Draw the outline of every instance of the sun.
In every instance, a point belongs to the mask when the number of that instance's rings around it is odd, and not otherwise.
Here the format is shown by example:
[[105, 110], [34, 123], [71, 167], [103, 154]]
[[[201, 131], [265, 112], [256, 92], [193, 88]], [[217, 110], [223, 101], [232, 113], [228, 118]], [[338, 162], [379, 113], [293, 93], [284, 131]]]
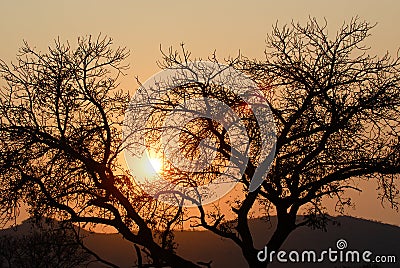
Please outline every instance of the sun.
[[149, 158], [149, 161], [154, 172], [156, 173], [160, 173], [162, 170], [162, 163], [161, 159], [157, 158]]

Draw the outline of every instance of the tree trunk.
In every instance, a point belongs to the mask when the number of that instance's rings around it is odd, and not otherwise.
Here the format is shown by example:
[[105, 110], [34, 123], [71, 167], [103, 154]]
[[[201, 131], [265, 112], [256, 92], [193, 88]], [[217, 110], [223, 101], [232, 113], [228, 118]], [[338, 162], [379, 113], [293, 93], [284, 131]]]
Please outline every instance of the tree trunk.
[[134, 246], [137, 256], [137, 267], [139, 268], [143, 268], [143, 262], [142, 258], [141, 251], [138, 245], [134, 244]]
[[[284, 210], [278, 210], [278, 221], [276, 229], [271, 238], [267, 244], [266, 247], [260, 250], [243, 248], [242, 249], [243, 254], [250, 268], [266, 268], [271, 261], [270, 256], [271, 252], [274, 251], [273, 259], [276, 261], [275, 255], [279, 250], [289, 235], [296, 227], [296, 216], [290, 215]], [[265, 261], [260, 261], [259, 258], [260, 256], [262, 260], [265, 256]], [[265, 251], [261, 254], [260, 251]], [[266, 257], [264, 253], [267, 253]]]
[[250, 268], [265, 268], [267, 265], [268, 264], [258, 261], [257, 256], [258, 251], [252, 247], [251, 248], [244, 246], [242, 248], [243, 257], [244, 256]]
[[150, 251], [155, 260], [161, 260], [166, 261], [167, 264], [174, 268], [200, 268], [200, 266], [177, 255], [173, 253], [161, 248], [160, 246], [153, 242], [152, 241], [148, 247], [147, 247]]

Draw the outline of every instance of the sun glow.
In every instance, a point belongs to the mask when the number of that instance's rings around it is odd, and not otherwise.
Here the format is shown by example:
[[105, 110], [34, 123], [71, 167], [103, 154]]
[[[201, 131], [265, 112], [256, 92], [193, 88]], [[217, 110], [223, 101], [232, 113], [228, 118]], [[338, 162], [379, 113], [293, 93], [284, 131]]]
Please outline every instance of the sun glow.
[[162, 170], [162, 163], [161, 159], [157, 158], [149, 158], [149, 161], [153, 170], [151, 171], [154, 171], [156, 173], [160, 173]]

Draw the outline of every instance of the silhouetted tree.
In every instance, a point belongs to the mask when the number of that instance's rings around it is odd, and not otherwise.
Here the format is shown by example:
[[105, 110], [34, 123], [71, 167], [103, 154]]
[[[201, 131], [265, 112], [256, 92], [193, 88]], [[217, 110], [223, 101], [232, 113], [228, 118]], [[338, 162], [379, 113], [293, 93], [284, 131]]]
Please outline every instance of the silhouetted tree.
[[[269, 102], [276, 121], [278, 133], [275, 160], [267, 179], [255, 194], [263, 200], [275, 206], [278, 219], [277, 229], [266, 246], [272, 250], [278, 249], [293, 230], [301, 226], [306, 225], [316, 228], [325, 228], [326, 218], [323, 197], [337, 198], [337, 210], [342, 211], [343, 206], [349, 205], [351, 200], [344, 197], [345, 190], [359, 190], [357, 180], [375, 180], [379, 186], [382, 201], [388, 201], [392, 208], [398, 209], [399, 199], [400, 147], [400, 62], [398, 54], [392, 59], [388, 53], [381, 58], [369, 55], [365, 41], [374, 25], [354, 17], [348, 24], [344, 24], [332, 39], [328, 37], [327, 24], [321, 25], [313, 18], [304, 26], [293, 23], [280, 29], [275, 26], [271, 35], [267, 36], [266, 60], [260, 62], [244, 60], [240, 66], [270, 93]], [[253, 204], [253, 194], [249, 194], [239, 209], [239, 219], [246, 213], [243, 205], [248, 201]], [[296, 223], [296, 215], [303, 206], [307, 211], [303, 220]]]
[[[129, 101], [130, 96], [118, 88], [118, 79], [128, 67], [124, 64], [129, 52], [124, 48], [112, 49], [112, 40], [108, 38], [94, 38], [90, 37], [79, 38], [76, 48], [72, 48], [68, 43], [62, 44], [59, 40], [45, 53], [40, 52], [25, 43], [18, 55], [15, 63], [9, 65], [0, 61], [0, 74], [3, 84], [0, 93], [0, 206], [1, 220], [8, 221], [15, 216], [21, 202], [28, 204], [31, 215], [57, 218], [59, 220], [83, 223], [105, 224], [113, 227], [121, 233], [125, 239], [146, 248], [151, 260], [157, 267], [166, 264], [176, 267], [199, 267], [174, 254], [173, 243], [158, 243], [161, 237], [166, 237], [165, 241], [171, 239], [173, 235], [162, 235], [162, 226], [169, 225], [182, 211], [173, 206], [160, 203], [151, 198], [135, 185], [132, 177], [121, 168], [118, 157], [123, 149], [121, 129], [124, 112]], [[152, 230], [161, 230], [153, 236]], [[171, 228], [164, 228], [167, 232], [171, 233]]]
[[[400, 60], [398, 54], [394, 59], [387, 54], [380, 58], [368, 55], [368, 49], [364, 43], [374, 25], [353, 18], [348, 24], [344, 24], [332, 39], [328, 37], [327, 27], [312, 19], [304, 26], [293, 23], [280, 29], [276, 24], [267, 39], [266, 58], [262, 61], [237, 58], [224, 63], [244, 72], [257, 82], [269, 104], [276, 126], [276, 149], [273, 162], [267, 177], [255, 191], [249, 191], [250, 183], [257, 167], [267, 156], [260, 157], [260, 126], [241, 98], [226, 88], [207, 82], [218, 75], [219, 70], [214, 70], [204, 82], [194, 79], [191, 73], [208, 73], [191, 64], [190, 53], [183, 49], [182, 53], [171, 50], [165, 54], [161, 67], [179, 70], [189, 70], [186, 84], [181, 82], [177, 88], [159, 85], [167, 89], [152, 108], [161, 115], [176, 108], [180, 103], [192, 98], [206, 97], [218, 100], [228, 105], [241, 119], [248, 133], [250, 145], [248, 152], [250, 156], [243, 175], [239, 180], [242, 185], [243, 192], [229, 201], [234, 221], [223, 220], [232, 217], [226, 210], [203, 205], [189, 195], [178, 193], [174, 194], [197, 205], [199, 213], [193, 226], [205, 228], [222, 237], [231, 239], [240, 247], [250, 267], [266, 267], [268, 262], [262, 263], [257, 260], [257, 252], [249, 226], [249, 218], [256, 209], [268, 215], [272, 212], [277, 214], [277, 226], [267, 245], [269, 251], [277, 251], [292, 231], [302, 226], [325, 229], [328, 218], [322, 198], [337, 198], [337, 209], [341, 212], [343, 207], [350, 204], [350, 199], [343, 197], [347, 189], [359, 190], [357, 181], [374, 179], [378, 183], [382, 201], [388, 201], [393, 208], [397, 208], [399, 195], [398, 184], [400, 169]], [[217, 155], [214, 166], [199, 172], [183, 172], [171, 167], [167, 174], [176, 182], [185, 184], [190, 179], [192, 184], [200, 185], [213, 180], [221, 174], [224, 161], [230, 160], [234, 165], [240, 157], [238, 151], [232, 150], [231, 141], [227, 131], [221, 125], [200, 113], [199, 118], [181, 126], [181, 151], [186, 158], [195, 159], [199, 157], [198, 146], [203, 139], [210, 138], [217, 142], [214, 148]], [[167, 127], [153, 119], [147, 126], [151, 140], [156, 140]], [[210, 61], [218, 62], [213, 56]]]

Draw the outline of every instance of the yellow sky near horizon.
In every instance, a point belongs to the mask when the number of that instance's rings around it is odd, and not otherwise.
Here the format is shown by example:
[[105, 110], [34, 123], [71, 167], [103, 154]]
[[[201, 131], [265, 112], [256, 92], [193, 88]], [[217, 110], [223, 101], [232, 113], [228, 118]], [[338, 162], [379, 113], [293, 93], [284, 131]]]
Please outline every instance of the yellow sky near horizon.
[[[393, 0], [369, 1], [323, 1], [319, 0], [293, 1], [272, 1], [252, 0], [248, 1], [226, 0], [182, 1], [178, 0], [166, 1], [126, 1], [111, 2], [103, 0], [69, 1], [58, 1], [44, 0], [36, 1], [0, 1], [0, 58], [8, 62], [14, 58], [24, 40], [43, 51], [58, 37], [63, 41], [69, 40], [72, 45], [78, 36], [91, 34], [96, 36], [100, 33], [112, 37], [116, 45], [125, 46], [132, 52], [128, 60], [131, 66], [127, 76], [123, 78], [122, 87], [133, 91], [137, 86], [135, 76], [144, 81], [159, 70], [156, 61], [161, 59], [160, 45], [166, 49], [171, 46], [178, 49], [180, 43], [184, 43], [195, 58], [205, 58], [215, 51], [220, 59], [237, 56], [239, 52], [247, 57], [262, 59], [266, 34], [271, 31], [271, 25], [278, 21], [280, 25], [294, 21], [306, 22], [309, 16], [322, 20], [326, 18], [329, 24], [329, 31], [332, 35], [342, 23], [357, 15], [362, 19], [378, 24], [368, 42], [371, 47], [371, 52], [381, 55], [387, 51], [394, 55], [400, 46], [400, 1]], [[364, 192], [351, 194], [357, 206], [346, 211], [349, 215], [400, 225], [400, 214], [388, 208], [382, 208], [377, 198], [376, 183], [371, 182], [363, 184]]]

